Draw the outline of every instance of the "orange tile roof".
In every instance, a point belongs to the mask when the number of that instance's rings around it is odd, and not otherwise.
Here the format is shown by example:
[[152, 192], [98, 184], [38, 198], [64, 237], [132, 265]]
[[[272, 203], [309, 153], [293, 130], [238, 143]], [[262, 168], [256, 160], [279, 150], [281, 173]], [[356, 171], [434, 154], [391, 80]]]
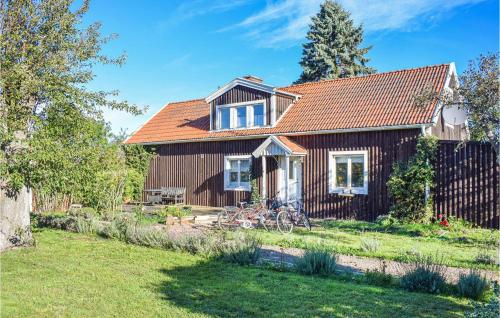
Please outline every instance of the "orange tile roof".
[[416, 108], [414, 100], [414, 96], [430, 85], [437, 92], [442, 91], [450, 68], [449, 64], [438, 65], [351, 78], [328, 80], [279, 88], [281, 90], [301, 95], [298, 101], [291, 106], [274, 127], [225, 131], [210, 132], [210, 123], [209, 106], [204, 99], [199, 99], [168, 104], [129, 138], [125, 143], [153, 143], [203, 140], [260, 135], [266, 136], [272, 134], [301, 133], [349, 129], [430, 124], [436, 108], [436, 102], [430, 102], [425, 108]]
[[290, 139], [285, 136], [276, 136], [278, 139], [280, 141], [294, 153], [292, 154], [307, 154], [307, 150], [296, 143]]

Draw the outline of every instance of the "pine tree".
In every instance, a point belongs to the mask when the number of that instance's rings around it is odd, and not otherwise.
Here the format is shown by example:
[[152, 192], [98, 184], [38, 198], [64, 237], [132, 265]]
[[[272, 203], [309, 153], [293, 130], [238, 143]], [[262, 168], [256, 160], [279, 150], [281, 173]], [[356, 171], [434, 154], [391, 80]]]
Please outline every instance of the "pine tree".
[[301, 83], [312, 82], [326, 79], [343, 78], [374, 73], [376, 70], [365, 65], [370, 60], [364, 56], [372, 47], [361, 48], [360, 46], [363, 40], [363, 29], [362, 25], [356, 27], [353, 21], [350, 17], [350, 13], [342, 8], [340, 4], [327, 0], [320, 6], [320, 11], [316, 16], [312, 17], [312, 23], [306, 37], [309, 41], [303, 45], [303, 55], [300, 64], [302, 67], [303, 71], [296, 83]]

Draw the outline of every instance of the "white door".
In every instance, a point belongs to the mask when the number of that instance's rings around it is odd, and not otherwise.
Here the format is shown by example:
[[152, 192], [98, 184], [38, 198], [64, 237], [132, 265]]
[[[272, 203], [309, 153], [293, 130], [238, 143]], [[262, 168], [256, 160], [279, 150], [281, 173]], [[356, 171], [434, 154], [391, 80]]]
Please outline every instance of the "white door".
[[299, 158], [290, 157], [290, 161], [289, 166], [288, 173], [286, 173], [286, 160], [284, 157], [280, 157], [280, 171], [279, 176], [280, 176], [278, 184], [281, 198], [285, 200], [286, 193], [285, 189], [287, 182], [284, 182], [288, 176], [288, 197], [290, 201], [299, 200], [301, 199], [302, 195], [301, 191], [302, 187], [302, 166]]

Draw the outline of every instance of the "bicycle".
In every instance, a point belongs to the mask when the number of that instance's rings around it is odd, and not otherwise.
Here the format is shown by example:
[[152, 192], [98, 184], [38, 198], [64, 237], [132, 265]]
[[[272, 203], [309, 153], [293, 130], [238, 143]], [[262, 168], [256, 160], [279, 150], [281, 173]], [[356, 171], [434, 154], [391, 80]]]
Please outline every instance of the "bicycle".
[[[286, 208], [279, 212], [276, 217], [276, 221], [278, 230], [283, 234], [291, 233], [294, 226], [303, 225], [309, 230], [311, 230], [311, 225], [307, 213], [303, 208], [303, 204], [299, 200], [288, 202]], [[292, 203], [295, 203], [295, 207], [293, 207]]]
[[218, 213], [217, 222], [218, 227], [222, 230], [226, 230], [232, 227], [236, 226], [240, 226], [242, 222], [244, 222], [243, 216], [241, 212], [241, 208], [239, 208], [235, 206], [225, 206], [223, 210], [224, 211], [222, 211]]
[[246, 202], [239, 202], [240, 207], [232, 206], [226, 206], [223, 211], [219, 212], [217, 221], [218, 227], [222, 230], [226, 230], [232, 227], [239, 226], [246, 229], [254, 228], [259, 226], [263, 226], [267, 231], [266, 221], [268, 212], [265, 206], [265, 201], [261, 201], [257, 206], [253, 206]]

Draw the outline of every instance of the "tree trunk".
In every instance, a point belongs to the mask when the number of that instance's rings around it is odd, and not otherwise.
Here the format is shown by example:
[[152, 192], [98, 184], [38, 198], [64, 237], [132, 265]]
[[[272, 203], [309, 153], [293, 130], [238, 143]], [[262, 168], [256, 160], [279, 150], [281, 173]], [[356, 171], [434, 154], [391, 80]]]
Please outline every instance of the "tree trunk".
[[31, 193], [25, 186], [19, 192], [16, 197], [10, 197], [2, 190], [0, 190], [0, 252], [13, 246], [26, 244], [27, 240], [31, 241], [30, 221]]

